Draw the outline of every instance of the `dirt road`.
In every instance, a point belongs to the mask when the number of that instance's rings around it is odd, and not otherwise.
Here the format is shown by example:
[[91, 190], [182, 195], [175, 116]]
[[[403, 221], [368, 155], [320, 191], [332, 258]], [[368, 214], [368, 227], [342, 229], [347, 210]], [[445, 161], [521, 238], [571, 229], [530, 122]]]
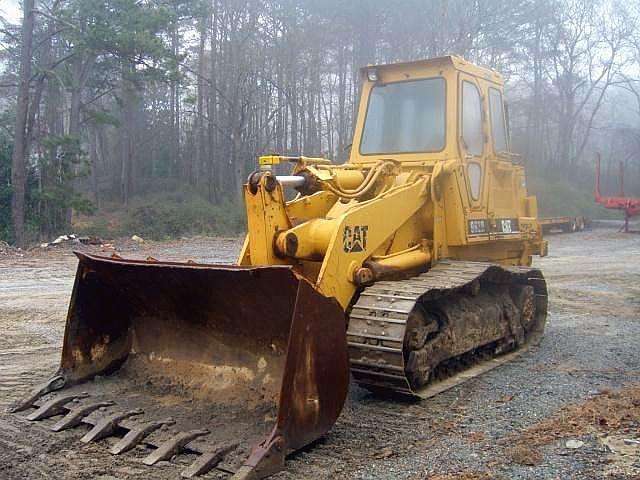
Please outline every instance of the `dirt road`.
[[[640, 235], [618, 234], [614, 228], [600, 228], [575, 234], [549, 236], [551, 256], [534, 262], [547, 276], [550, 290], [550, 313], [543, 343], [514, 362], [427, 401], [406, 403], [377, 398], [352, 384], [349, 399], [340, 419], [327, 437], [288, 458], [287, 470], [274, 478], [440, 479], [501, 478], [640, 478], [640, 450], [633, 441], [639, 437], [640, 395], [635, 388], [640, 382]], [[58, 362], [66, 309], [75, 271], [75, 258], [68, 250], [33, 254], [0, 256], [0, 410], [4, 408], [54, 371]], [[100, 443], [86, 446], [78, 441], [79, 433], [71, 431], [54, 434], [16, 415], [0, 414], [0, 479], [43, 478], [101, 479], [176, 478], [180, 469], [169, 463], [158, 469], [141, 465], [139, 453], [111, 457]], [[241, 243], [235, 239], [192, 239], [169, 244], [127, 246], [120, 254], [133, 258], [190, 259], [203, 262], [232, 262]], [[217, 478], [213, 472], [205, 478]]]

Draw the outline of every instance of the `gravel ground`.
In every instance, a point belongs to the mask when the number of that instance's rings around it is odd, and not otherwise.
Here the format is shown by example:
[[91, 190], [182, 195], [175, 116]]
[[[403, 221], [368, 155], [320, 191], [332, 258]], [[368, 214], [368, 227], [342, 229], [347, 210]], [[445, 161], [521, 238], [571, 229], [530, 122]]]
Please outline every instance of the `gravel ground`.
[[[637, 352], [640, 330], [640, 235], [616, 233], [617, 225], [606, 224], [592, 230], [573, 234], [548, 236], [551, 256], [534, 261], [549, 281], [550, 309], [546, 333], [541, 345], [513, 362], [426, 401], [410, 402], [378, 398], [352, 384], [347, 404], [333, 430], [324, 438], [287, 459], [287, 470], [273, 478], [286, 479], [447, 479], [498, 478], [538, 479], [575, 478], [640, 478], [640, 459], [636, 450], [625, 456], [613, 453], [605, 444], [616, 438], [638, 438], [638, 430], [589, 431], [580, 437], [570, 436], [540, 445], [534, 466], [530, 466], [514, 455], [512, 448], [527, 429], [557, 414], [569, 404], [580, 404], [607, 391], [640, 383], [640, 357]], [[0, 410], [56, 369], [63, 332], [65, 312], [75, 272], [75, 257], [63, 249], [0, 256], [0, 402]], [[0, 478], [100, 478], [104, 480], [139, 478], [176, 479], [177, 469], [145, 469], [135, 456], [110, 457], [101, 445], [80, 445], [76, 435], [45, 434], [14, 415], [0, 414]], [[170, 243], [122, 246], [122, 255], [135, 258], [190, 259], [203, 262], [232, 262], [240, 246], [240, 240], [200, 238]], [[578, 449], [569, 449], [564, 445], [572, 438], [585, 443]]]

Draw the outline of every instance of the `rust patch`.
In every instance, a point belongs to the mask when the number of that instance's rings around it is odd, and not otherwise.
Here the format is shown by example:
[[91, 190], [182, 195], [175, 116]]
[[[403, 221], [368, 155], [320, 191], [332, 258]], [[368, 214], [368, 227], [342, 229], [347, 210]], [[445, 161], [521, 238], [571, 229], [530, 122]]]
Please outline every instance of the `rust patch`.
[[93, 344], [91, 347], [90, 354], [91, 361], [94, 362], [99, 359], [105, 356], [107, 352], [107, 346], [109, 343], [109, 336], [103, 338], [101, 342]]

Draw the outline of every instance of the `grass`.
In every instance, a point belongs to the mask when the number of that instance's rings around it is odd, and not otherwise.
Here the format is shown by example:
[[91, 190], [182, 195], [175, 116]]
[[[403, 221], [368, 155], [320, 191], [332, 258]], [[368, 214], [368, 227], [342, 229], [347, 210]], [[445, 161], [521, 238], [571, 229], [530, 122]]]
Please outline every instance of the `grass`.
[[[194, 235], [234, 235], [243, 232], [246, 227], [244, 206], [227, 203], [216, 205], [210, 203], [201, 193], [193, 189], [171, 185], [166, 188], [155, 188], [155, 193], [149, 193], [133, 198], [128, 207], [123, 207], [114, 202], [104, 204], [100, 210], [91, 216], [79, 215], [74, 221], [74, 231], [80, 234], [96, 236], [107, 239], [121, 237], [130, 237], [135, 234], [149, 239], [162, 240]], [[529, 192], [536, 195], [538, 199], [539, 213], [540, 217], [582, 215], [593, 219], [610, 218], [620, 218], [619, 212], [613, 212], [595, 204], [591, 190], [588, 186], [576, 187], [560, 177], [552, 180], [529, 174], [528, 179]]]
[[595, 203], [592, 188], [585, 185], [576, 186], [561, 178], [553, 179], [532, 175], [527, 175], [527, 181], [529, 193], [537, 196], [539, 217], [570, 216], [583, 216], [593, 219], [613, 219], [620, 218], [620, 213], [609, 210]]
[[182, 236], [201, 235], [234, 235], [245, 231], [244, 207], [227, 203], [219, 205], [213, 205], [196, 192], [185, 190], [171, 192], [155, 193], [132, 199], [128, 207], [119, 207], [114, 204], [106, 204], [93, 216], [79, 216], [74, 223], [74, 231], [84, 235], [92, 235], [107, 239], [121, 237], [130, 237], [135, 234], [145, 238], [156, 240], [174, 239]]

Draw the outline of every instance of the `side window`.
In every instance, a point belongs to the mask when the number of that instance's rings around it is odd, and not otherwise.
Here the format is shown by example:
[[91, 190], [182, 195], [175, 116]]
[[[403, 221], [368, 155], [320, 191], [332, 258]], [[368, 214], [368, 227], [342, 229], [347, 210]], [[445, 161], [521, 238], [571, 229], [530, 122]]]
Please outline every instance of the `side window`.
[[470, 162], [467, 168], [470, 186], [471, 187], [470, 192], [473, 200], [479, 200], [481, 191], [482, 179], [482, 169], [479, 163], [474, 162]]
[[462, 137], [468, 153], [477, 156], [481, 155], [483, 151], [484, 137], [482, 127], [482, 106], [480, 94], [476, 86], [469, 81], [462, 81]]
[[494, 88], [489, 88], [489, 95], [490, 111], [493, 142], [495, 151], [498, 152], [508, 151], [507, 137], [502, 96], [500, 91]]

